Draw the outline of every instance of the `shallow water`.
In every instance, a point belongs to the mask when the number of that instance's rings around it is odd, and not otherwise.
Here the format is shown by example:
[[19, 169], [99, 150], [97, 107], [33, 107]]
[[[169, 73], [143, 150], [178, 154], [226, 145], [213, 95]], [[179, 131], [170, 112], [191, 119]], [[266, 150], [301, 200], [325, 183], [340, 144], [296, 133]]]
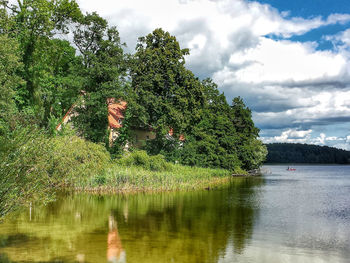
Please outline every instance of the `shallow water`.
[[229, 186], [207, 191], [127, 195], [114, 195], [62, 194], [56, 202], [44, 207], [34, 207], [12, 216], [0, 225], [0, 262], [181, 262], [261, 262], [265, 263], [296, 262], [350, 262], [350, 166], [296, 166], [296, 171], [286, 171], [286, 166], [265, 166], [266, 173], [263, 177], [253, 178], [235, 178]]

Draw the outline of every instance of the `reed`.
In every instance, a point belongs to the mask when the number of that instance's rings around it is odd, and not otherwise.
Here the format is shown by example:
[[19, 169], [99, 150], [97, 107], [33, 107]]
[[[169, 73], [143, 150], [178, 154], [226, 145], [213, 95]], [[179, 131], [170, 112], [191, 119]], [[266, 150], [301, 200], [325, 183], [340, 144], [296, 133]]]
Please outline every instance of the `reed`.
[[112, 164], [101, 173], [82, 180], [75, 180], [73, 190], [92, 192], [138, 192], [142, 191], [149, 192], [182, 190], [209, 189], [215, 186], [226, 183], [232, 178], [230, 171], [223, 169], [215, 169], [195, 167], [185, 166], [178, 164], [168, 163], [162, 155], [153, 156], [149, 156], [143, 151], [138, 151], [128, 154]]
[[81, 190], [91, 192], [137, 192], [144, 191], [150, 192], [182, 190], [208, 189], [221, 184], [227, 183], [232, 178], [230, 171], [219, 169], [213, 169], [193, 167], [184, 166], [176, 164], [169, 164], [171, 169], [164, 171], [154, 171], [138, 166], [125, 166], [118, 164], [114, 164], [99, 175], [94, 176], [87, 180], [82, 181], [75, 184], [75, 190]]

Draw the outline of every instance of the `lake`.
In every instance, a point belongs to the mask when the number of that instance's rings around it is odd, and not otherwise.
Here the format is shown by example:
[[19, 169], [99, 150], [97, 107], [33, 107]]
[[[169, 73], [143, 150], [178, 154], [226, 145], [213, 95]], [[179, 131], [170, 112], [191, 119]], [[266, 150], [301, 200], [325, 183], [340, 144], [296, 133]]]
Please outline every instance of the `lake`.
[[228, 186], [203, 191], [124, 195], [60, 194], [57, 201], [46, 206], [23, 210], [7, 218], [0, 226], [0, 262], [7, 262], [138, 262], [261, 262], [266, 263], [297, 262], [350, 262], [350, 166], [294, 166], [297, 171], [286, 171], [286, 166], [264, 166], [264, 176], [251, 178], [234, 178]]

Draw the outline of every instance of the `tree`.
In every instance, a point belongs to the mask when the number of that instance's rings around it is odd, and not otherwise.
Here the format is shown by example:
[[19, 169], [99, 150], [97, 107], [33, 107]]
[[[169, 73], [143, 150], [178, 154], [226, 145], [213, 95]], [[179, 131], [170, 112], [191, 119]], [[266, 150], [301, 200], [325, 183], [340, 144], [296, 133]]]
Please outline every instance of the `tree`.
[[15, 103], [14, 102], [15, 94], [14, 89], [24, 81], [16, 74], [18, 70], [20, 70], [22, 66], [21, 62], [19, 60], [19, 53], [18, 44], [15, 40], [8, 37], [8, 36], [4, 34], [0, 36], [0, 136], [4, 136], [8, 132], [9, 126], [9, 122], [10, 118], [16, 111]]
[[242, 162], [242, 168], [248, 170], [258, 168], [264, 160], [267, 153], [266, 149], [258, 139], [259, 134], [259, 130], [254, 124], [252, 117], [251, 110], [245, 105], [241, 97], [237, 97], [232, 100], [231, 112], [231, 120], [234, 125], [237, 132], [238, 138], [236, 148], [238, 150], [237, 154]]
[[[260, 156], [264, 154], [263, 149], [253, 149], [260, 144], [256, 140], [259, 130], [255, 127], [251, 117], [251, 111], [244, 104], [240, 97], [235, 98], [231, 107], [227, 102], [225, 95], [220, 93], [217, 86], [212, 80], [208, 79], [201, 82], [190, 71], [185, 68], [185, 60], [184, 56], [189, 54], [188, 49], [181, 49], [175, 37], [160, 29], [156, 29], [149, 35], [139, 38], [131, 69], [132, 88], [136, 96], [136, 104], [139, 105], [138, 118], [133, 118], [134, 126], [151, 126], [157, 134], [156, 140], [148, 141], [147, 149], [149, 153], [154, 154], [162, 153], [167, 156], [168, 160], [179, 161], [185, 164], [209, 167], [221, 167], [233, 170], [242, 166], [246, 169], [250, 169], [256, 166], [256, 163], [261, 163]], [[178, 134], [184, 133], [187, 141], [180, 147], [176, 141], [166, 139], [165, 135], [172, 127]], [[254, 161], [249, 159], [254, 157]]]
[[255, 127], [252, 117], [251, 111], [244, 103], [241, 97], [235, 97], [232, 101], [232, 120], [236, 128], [237, 132], [241, 134], [243, 138], [244, 139], [248, 139], [257, 137], [259, 133], [259, 129]]
[[199, 122], [193, 124], [193, 128], [184, 146], [181, 156], [182, 163], [207, 167], [220, 167], [232, 170], [241, 166], [241, 162], [238, 157], [236, 148], [238, 137], [235, 127], [230, 118], [231, 113], [231, 109], [224, 94], [219, 92], [217, 85], [210, 79], [206, 79], [201, 82], [203, 89], [204, 103], [202, 108]]
[[199, 119], [201, 105], [203, 104], [203, 91], [199, 80], [193, 74], [193, 73], [185, 68], [185, 60], [184, 56], [189, 54], [188, 49], [181, 49], [175, 37], [166, 32], [161, 29], [156, 29], [150, 34], [144, 37], [140, 37], [136, 47], [136, 51], [131, 69], [132, 87], [137, 96], [137, 103], [143, 107], [140, 116], [138, 126], [144, 126], [151, 125], [156, 132], [158, 140], [162, 140], [171, 127], [177, 136], [181, 133], [187, 133], [191, 128], [191, 124]]
[[55, 93], [55, 83], [54, 78], [51, 73], [51, 65], [54, 63], [47, 54], [56, 49], [55, 43], [51, 41], [57, 34], [66, 34], [69, 32], [68, 28], [71, 23], [80, 21], [81, 13], [77, 3], [73, 0], [18, 0], [16, 4], [9, 5], [7, 1], [2, 0], [0, 3], [2, 12], [8, 14], [8, 20], [12, 22], [6, 28], [7, 34], [18, 41], [21, 53], [21, 60], [23, 63], [23, 70], [18, 73], [25, 81], [16, 88], [16, 102], [20, 109], [29, 108], [36, 113], [37, 118], [41, 119], [44, 125], [47, 118], [47, 113], [45, 116], [45, 107], [49, 108], [47, 98], [49, 93]]
[[128, 92], [126, 76], [126, 57], [123, 50], [118, 31], [115, 27], [109, 27], [107, 21], [95, 13], [85, 15], [78, 27], [74, 30], [74, 43], [80, 52], [83, 66], [78, 74], [84, 79], [81, 89], [86, 92], [81, 107], [77, 108], [79, 114], [74, 121], [75, 125], [84, 137], [95, 142], [108, 142], [107, 130], [108, 124], [106, 99], [112, 97], [118, 99], [126, 99]]
[[344, 150], [326, 146], [312, 145], [305, 144], [285, 143], [274, 143], [270, 144], [266, 144], [268, 151], [267, 159], [267, 163], [315, 163], [326, 164], [324, 163], [333, 164], [350, 164], [350, 152]]

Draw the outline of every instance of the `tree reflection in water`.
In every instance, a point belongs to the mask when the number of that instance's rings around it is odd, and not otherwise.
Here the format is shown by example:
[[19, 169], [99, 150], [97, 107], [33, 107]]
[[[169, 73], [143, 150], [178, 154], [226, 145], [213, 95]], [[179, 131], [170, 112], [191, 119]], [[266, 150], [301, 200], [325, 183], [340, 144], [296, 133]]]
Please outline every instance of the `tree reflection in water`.
[[[233, 244], [235, 253], [242, 253], [252, 236], [254, 225], [259, 213], [258, 201], [259, 189], [264, 182], [263, 178], [235, 178], [230, 186], [208, 191], [161, 193], [153, 194], [121, 195], [101, 195], [79, 194], [73, 195], [65, 194], [56, 202], [40, 209], [33, 208], [31, 222], [28, 218], [28, 211], [17, 215], [0, 225], [0, 232], [2, 236], [0, 254], [5, 253], [11, 261], [46, 262], [59, 258], [61, 262], [76, 262], [79, 254], [81, 262], [106, 262], [106, 254], [108, 262], [153, 262], [216, 262], [224, 254], [228, 244]], [[6, 236], [27, 236], [20, 246], [6, 242]]]

